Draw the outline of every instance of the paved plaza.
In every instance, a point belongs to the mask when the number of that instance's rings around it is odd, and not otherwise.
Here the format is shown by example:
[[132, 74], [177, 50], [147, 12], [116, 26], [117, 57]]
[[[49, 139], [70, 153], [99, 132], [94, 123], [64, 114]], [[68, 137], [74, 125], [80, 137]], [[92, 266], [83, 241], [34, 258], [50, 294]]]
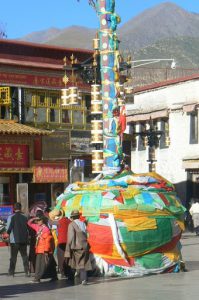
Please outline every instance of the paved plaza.
[[31, 278], [25, 278], [24, 275], [20, 256], [17, 263], [16, 277], [7, 277], [7, 271], [9, 260], [9, 249], [6, 247], [0, 248], [0, 299], [24, 299], [28, 300], [37, 299], [49, 300], [62, 299], [74, 300], [78, 299], [85, 300], [135, 300], [185, 300], [197, 298], [199, 290], [198, 286], [199, 276], [199, 238], [193, 234], [188, 232], [183, 235], [182, 241], [183, 247], [182, 251], [186, 266], [189, 271], [185, 272], [147, 276], [146, 277], [130, 279], [104, 278], [91, 278], [87, 286], [83, 286], [79, 285], [73, 286], [64, 279], [54, 282], [45, 281], [40, 284], [34, 284], [30, 283]]

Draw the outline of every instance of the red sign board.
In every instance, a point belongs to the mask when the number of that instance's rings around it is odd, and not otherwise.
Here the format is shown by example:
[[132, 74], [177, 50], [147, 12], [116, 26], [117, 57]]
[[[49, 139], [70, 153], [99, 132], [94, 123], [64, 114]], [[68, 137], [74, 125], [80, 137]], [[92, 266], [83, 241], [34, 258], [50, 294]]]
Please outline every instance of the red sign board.
[[[44, 87], [49, 88], [47, 87], [55, 88], [59, 88], [59, 89], [64, 87], [62, 79], [62, 74], [59, 76], [34, 75], [30, 74], [21, 74], [23, 73], [18, 74], [16, 73], [0, 72], [0, 82], [4, 84], [18, 84], [25, 85], [33, 87]], [[78, 80], [77, 85], [78, 83], [78, 87], [83, 87], [81, 88], [89, 87], [82, 81]]]
[[0, 168], [9, 168], [13, 169], [14, 168], [29, 168], [29, 147], [28, 145], [20, 144], [0, 144]]
[[66, 163], [62, 162], [36, 162], [33, 169], [33, 176], [34, 174], [33, 181], [35, 183], [54, 183], [67, 182], [68, 180], [68, 171]]

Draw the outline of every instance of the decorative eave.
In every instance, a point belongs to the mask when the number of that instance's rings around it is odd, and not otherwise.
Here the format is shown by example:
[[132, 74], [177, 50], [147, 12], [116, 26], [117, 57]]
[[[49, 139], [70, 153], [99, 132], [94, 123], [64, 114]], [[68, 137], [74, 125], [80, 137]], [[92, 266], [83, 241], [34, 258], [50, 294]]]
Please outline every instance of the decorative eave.
[[9, 134], [10, 135], [24, 135], [35, 136], [50, 135], [51, 133], [51, 131], [43, 130], [20, 124], [13, 120], [4, 120], [0, 119], [0, 135], [5, 135]]
[[153, 111], [149, 112], [145, 112], [140, 110], [136, 111], [135, 110], [133, 114], [132, 112], [130, 113], [134, 115], [131, 115], [127, 116], [127, 123], [132, 122], [136, 122], [149, 121], [151, 119], [168, 118], [168, 109], [165, 109], [161, 110]]

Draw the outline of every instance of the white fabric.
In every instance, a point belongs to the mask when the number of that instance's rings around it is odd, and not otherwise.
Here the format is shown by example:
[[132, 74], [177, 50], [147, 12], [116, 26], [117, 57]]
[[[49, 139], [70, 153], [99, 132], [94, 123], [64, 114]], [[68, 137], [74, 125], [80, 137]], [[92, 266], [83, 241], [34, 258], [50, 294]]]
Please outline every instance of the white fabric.
[[121, 246], [119, 241], [119, 237], [117, 227], [117, 225], [114, 218], [113, 214], [109, 214], [109, 220], [112, 233], [115, 246], [116, 246], [118, 252], [123, 259], [128, 263], [129, 263]]
[[86, 227], [85, 223], [79, 220], [80, 219], [75, 219], [74, 221], [81, 230], [82, 231], [86, 233]]
[[197, 202], [195, 203], [193, 203], [189, 211], [192, 216], [194, 214], [197, 213], [199, 214], [199, 203]]

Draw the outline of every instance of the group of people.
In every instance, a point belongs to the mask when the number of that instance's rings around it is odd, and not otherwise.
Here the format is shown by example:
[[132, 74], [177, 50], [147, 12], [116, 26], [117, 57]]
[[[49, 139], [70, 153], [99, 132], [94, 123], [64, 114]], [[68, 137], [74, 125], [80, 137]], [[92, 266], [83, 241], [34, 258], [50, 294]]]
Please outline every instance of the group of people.
[[[78, 210], [71, 211], [70, 220], [63, 215], [52, 221], [40, 210], [38, 210], [35, 216], [28, 219], [22, 212], [22, 208], [20, 203], [15, 203], [14, 208], [14, 214], [10, 216], [7, 221], [7, 234], [9, 235], [10, 251], [10, 262], [8, 274], [10, 276], [14, 276], [18, 252], [20, 252], [23, 262], [25, 276], [29, 277], [34, 272], [34, 279], [30, 282], [37, 283], [41, 282], [41, 279], [49, 278], [53, 281], [58, 280], [57, 271], [57, 265], [54, 257], [55, 249], [55, 241], [52, 232], [53, 226], [56, 226], [57, 236], [57, 245], [56, 250], [57, 254], [58, 268], [61, 278], [66, 277], [70, 279], [78, 277], [83, 285], [87, 285], [87, 271], [92, 270], [91, 259], [90, 261], [89, 245], [87, 239], [87, 235], [86, 226], [84, 222], [80, 220], [80, 214]], [[29, 246], [29, 256], [28, 253], [28, 244]]]

